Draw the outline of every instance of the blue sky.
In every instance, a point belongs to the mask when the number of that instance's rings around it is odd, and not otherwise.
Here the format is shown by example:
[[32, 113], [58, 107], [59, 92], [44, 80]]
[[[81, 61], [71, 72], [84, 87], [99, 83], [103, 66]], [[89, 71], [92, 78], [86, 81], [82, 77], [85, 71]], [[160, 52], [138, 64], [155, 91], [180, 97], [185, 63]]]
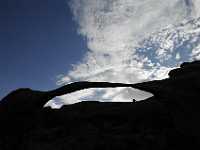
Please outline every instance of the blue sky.
[[4, 0], [0, 2], [0, 99], [11, 90], [22, 87], [29, 87], [34, 89], [45, 90], [51, 89], [56, 87], [57, 76], [60, 74], [65, 74], [71, 68], [71, 64], [77, 63], [80, 60], [87, 49], [83, 38], [77, 34], [77, 24], [73, 21], [71, 12], [65, 0], [58, 0], [60, 1], [50, 0]]
[[[161, 79], [166, 78], [169, 70], [175, 67], [183, 61], [196, 59], [200, 59], [199, 38], [200, 32], [197, 19], [200, 15], [199, 8], [200, 4], [199, 0], [171, 0], [169, 4], [162, 0], [83, 0], [61, 0], [57, 1], [53, 0], [6, 0], [0, 2], [0, 89], [0, 98], [13, 89], [24, 87], [28, 87], [33, 89], [44, 90], [52, 89], [57, 87], [56, 83], [62, 84], [66, 84], [70, 82], [85, 80], [90, 81], [102, 81], [132, 83], [136, 83], [149, 80]], [[122, 101], [132, 101], [132, 98], [139, 100], [147, 96], [147, 94], [138, 92], [137, 90], [118, 88], [120, 89], [97, 89], [85, 90], [57, 98], [67, 104], [83, 100]], [[61, 73], [63, 76], [58, 77]]]

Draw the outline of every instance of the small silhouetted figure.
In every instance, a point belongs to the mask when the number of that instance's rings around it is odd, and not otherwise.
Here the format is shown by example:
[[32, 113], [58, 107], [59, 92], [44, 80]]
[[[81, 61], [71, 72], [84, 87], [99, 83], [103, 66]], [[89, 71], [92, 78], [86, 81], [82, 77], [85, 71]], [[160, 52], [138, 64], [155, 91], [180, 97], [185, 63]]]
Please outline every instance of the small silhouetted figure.
[[133, 101], [131, 102], [136, 103], [136, 100], [134, 99], [131, 100]]

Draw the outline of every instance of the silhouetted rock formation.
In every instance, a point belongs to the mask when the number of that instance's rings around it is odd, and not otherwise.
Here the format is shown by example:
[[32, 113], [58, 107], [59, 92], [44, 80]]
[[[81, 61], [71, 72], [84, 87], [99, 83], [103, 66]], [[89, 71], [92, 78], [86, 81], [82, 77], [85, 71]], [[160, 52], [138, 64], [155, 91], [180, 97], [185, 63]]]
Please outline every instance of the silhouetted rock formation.
[[[200, 141], [200, 104], [199, 100], [200, 78], [200, 62], [196, 61], [189, 63], [183, 63], [180, 67], [169, 72], [169, 78], [162, 80], [158, 80], [135, 84], [112, 83], [104, 82], [78, 82], [72, 83], [55, 90], [43, 92], [29, 89], [19, 89], [10, 93], [0, 101], [0, 150], [63, 150], [65, 149], [74, 150], [84, 149], [91, 150], [123, 150], [127, 149], [146, 150], [152, 149], [166, 150], [191, 149], [198, 148]], [[150, 92], [155, 96], [142, 101], [129, 103], [91, 102], [83, 102], [72, 105], [63, 106], [61, 109], [50, 109], [49, 107], [43, 108], [44, 103], [57, 96], [88, 88], [106, 88], [108, 87], [131, 87]]]

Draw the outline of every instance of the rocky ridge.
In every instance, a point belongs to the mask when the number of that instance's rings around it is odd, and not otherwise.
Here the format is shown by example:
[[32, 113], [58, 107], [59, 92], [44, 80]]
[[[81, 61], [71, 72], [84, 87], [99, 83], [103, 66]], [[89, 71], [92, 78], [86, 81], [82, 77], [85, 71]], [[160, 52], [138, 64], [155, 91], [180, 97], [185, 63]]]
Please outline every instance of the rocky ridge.
[[[191, 149], [198, 148], [200, 141], [200, 108], [199, 96], [200, 82], [200, 61], [183, 63], [180, 67], [169, 72], [169, 78], [162, 80], [158, 80], [134, 84], [113, 83], [101, 82], [79, 82], [70, 84], [55, 90], [44, 92], [27, 89], [19, 89], [10, 93], [0, 101], [0, 150], [62, 150], [66, 149], [75, 150], [83, 149], [94, 150], [108, 150], [112, 149], [119, 150], [132, 149], [143, 150], [156, 149], [160, 150], [187, 149]], [[131, 87], [150, 92], [155, 96], [142, 101], [125, 103], [118, 102], [114, 103], [108, 102], [97, 102], [93, 101], [83, 102], [71, 105], [64, 106], [60, 109], [43, 108], [43, 105], [49, 100], [56, 96], [61, 95], [88, 88], [95, 88], [98, 87], [104, 88], [109, 87]]]

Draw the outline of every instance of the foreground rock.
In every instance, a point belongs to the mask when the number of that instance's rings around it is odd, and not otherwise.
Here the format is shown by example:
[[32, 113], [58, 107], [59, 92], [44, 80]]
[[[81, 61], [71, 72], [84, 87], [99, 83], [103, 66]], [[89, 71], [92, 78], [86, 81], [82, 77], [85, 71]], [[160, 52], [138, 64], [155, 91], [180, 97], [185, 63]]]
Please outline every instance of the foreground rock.
[[[19, 89], [11, 93], [0, 102], [0, 150], [75, 150], [83, 149], [92, 150], [123, 150], [128, 149], [145, 150], [154, 149], [164, 150], [191, 149], [198, 148], [200, 141], [200, 104], [199, 100], [200, 78], [200, 62], [196, 61], [191, 63], [183, 63], [180, 68], [171, 71], [167, 79], [134, 84], [109, 83], [105, 82], [81, 82], [73, 83], [52, 91], [43, 92], [39, 91], [34, 91], [30, 89]], [[96, 88], [99, 87], [103, 88], [112, 87], [130, 87], [139, 89], [150, 92], [155, 96], [143, 101], [128, 103], [111, 103], [89, 102], [83, 102], [72, 105], [62, 107], [61, 109], [55, 110], [48, 108], [42, 108], [46, 102], [54, 97], [69, 93], [86, 88]]]

